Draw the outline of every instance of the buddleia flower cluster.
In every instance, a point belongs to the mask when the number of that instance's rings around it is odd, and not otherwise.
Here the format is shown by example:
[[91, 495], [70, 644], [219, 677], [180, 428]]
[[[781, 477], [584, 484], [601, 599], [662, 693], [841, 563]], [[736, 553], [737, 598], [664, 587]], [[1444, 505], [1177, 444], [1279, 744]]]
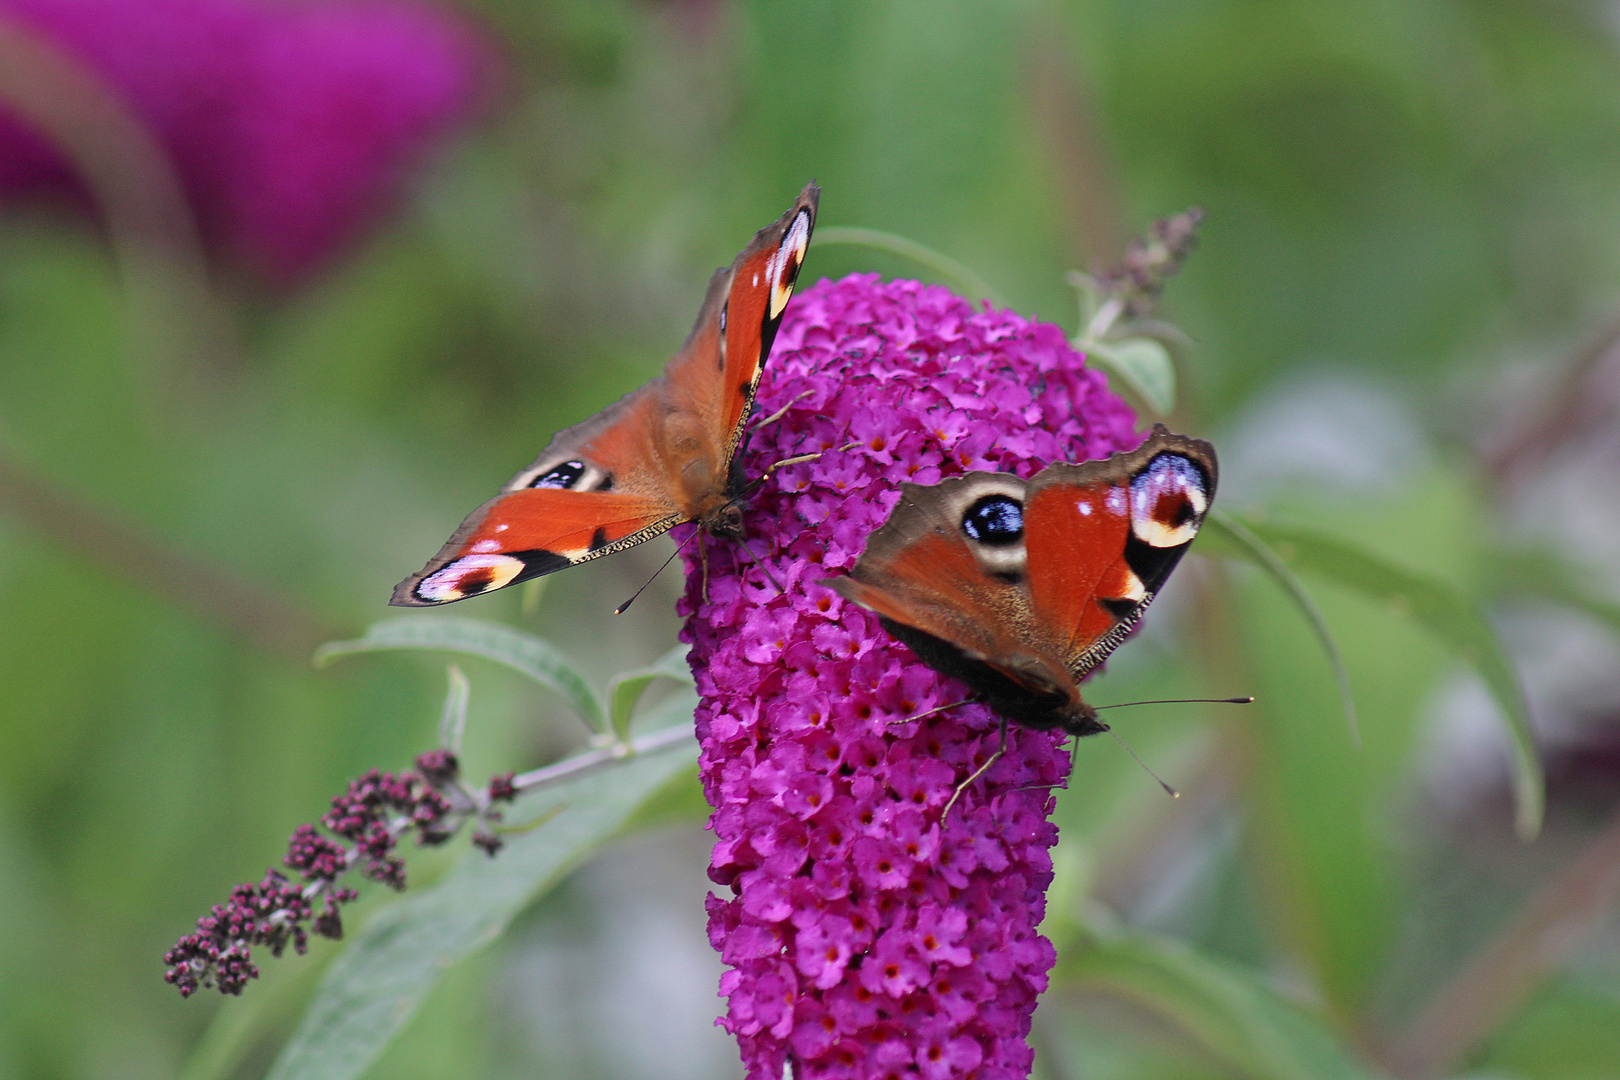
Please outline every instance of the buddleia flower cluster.
[[793, 300], [777, 337], [758, 412], [782, 418], [755, 431], [744, 469], [757, 477], [775, 461], [820, 451], [820, 458], [781, 469], [751, 502], [746, 545], [700, 538], [707, 551], [688, 554], [689, 584], [680, 608], [701, 701], [696, 713], [703, 779], [716, 840], [708, 873], [726, 894], [709, 900], [709, 937], [729, 967], [719, 987], [729, 1004], [721, 1023], [738, 1038], [749, 1080], [815, 1077], [1026, 1078], [1033, 1060], [1026, 1036], [1055, 951], [1037, 932], [1051, 875], [1053, 788], [1070, 769], [1062, 734], [1012, 728], [1005, 753], [944, 812], [957, 788], [1001, 745], [998, 719], [980, 704], [963, 704], [968, 688], [924, 665], [881, 627], [876, 616], [839, 598], [823, 581], [848, 570], [899, 499], [901, 482], [927, 484], [974, 469], [1030, 475], [1052, 462], [1093, 459], [1140, 443], [1135, 417], [1055, 326], [972, 305], [942, 288], [856, 275], [816, 285]]

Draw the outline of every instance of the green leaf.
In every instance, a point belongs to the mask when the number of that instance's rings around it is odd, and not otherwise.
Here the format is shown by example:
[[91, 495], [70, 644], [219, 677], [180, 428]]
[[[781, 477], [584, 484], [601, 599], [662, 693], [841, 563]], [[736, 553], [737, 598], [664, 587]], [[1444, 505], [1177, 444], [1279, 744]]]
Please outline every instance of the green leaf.
[[1347, 669], [1336, 641], [1315, 601], [1281, 557], [1241, 522], [1218, 509], [1212, 509], [1205, 520], [1205, 531], [1223, 553], [1244, 558], [1271, 576], [1303, 614], [1319, 641], [1335, 676], [1343, 709], [1353, 737], [1360, 744], [1359, 727]]
[[1564, 560], [1549, 552], [1532, 550], [1496, 553], [1495, 579], [1503, 589], [1533, 595], [1574, 608], [1604, 623], [1616, 633], [1620, 633], [1620, 603], [1603, 598], [1601, 590], [1582, 580], [1577, 572]]
[[[1400, 567], [1356, 544], [1303, 528], [1251, 522], [1248, 527], [1291, 567], [1318, 574], [1350, 590], [1384, 603], [1399, 612], [1411, 616], [1474, 668], [1501, 709], [1506, 720], [1513, 753], [1513, 780], [1517, 829], [1522, 838], [1530, 839], [1539, 832], [1544, 808], [1544, 780], [1523, 690], [1508, 656], [1484, 612], [1467, 597], [1447, 582]], [[1228, 528], [1237, 523], [1228, 515], [1223, 520]]]
[[622, 673], [610, 682], [608, 692], [612, 729], [621, 741], [628, 740], [631, 718], [645, 690], [656, 678], [668, 678], [691, 685], [693, 680], [686, 658], [688, 646], [679, 644], [647, 667]]
[[[348, 1080], [359, 1075], [407, 1023], [440, 976], [453, 964], [495, 941], [517, 915], [630, 820], [647, 800], [663, 791], [671, 779], [689, 769], [696, 755], [696, 743], [685, 739], [664, 752], [632, 755], [520, 799], [508, 816], [519, 831], [505, 834], [506, 845], [495, 858], [470, 849], [444, 880], [377, 913], [330, 966], [305, 1017], [270, 1071], [269, 1080]], [[656, 711], [657, 719], [678, 722], [690, 717], [695, 699], [684, 693]], [[522, 826], [549, 814], [555, 817], [532, 831], [521, 831]]]
[[1121, 378], [1135, 394], [1161, 417], [1169, 414], [1174, 407], [1176, 391], [1175, 369], [1168, 350], [1160, 342], [1147, 338], [1128, 338], [1109, 342], [1088, 342], [1080, 346], [1090, 360]]
[[457, 665], [448, 665], [448, 678], [449, 686], [439, 728], [440, 745], [454, 754], [460, 755], [467, 717], [467, 712], [470, 696], [470, 683]]
[[317, 650], [313, 659], [318, 668], [335, 657], [356, 653], [404, 649], [437, 649], [479, 656], [505, 665], [562, 695], [590, 728], [599, 733], [607, 729], [605, 709], [598, 695], [561, 652], [540, 637], [494, 623], [450, 616], [421, 616], [372, 624], [362, 639], [327, 643]]
[[1271, 990], [1261, 978], [1238, 967], [1195, 952], [1176, 941], [1143, 934], [1093, 939], [1091, 944], [1074, 949], [1062, 959], [1054, 973], [1054, 982], [1062, 986], [1091, 985], [1128, 999], [1168, 1019], [1241, 1074], [1261, 1080], [1369, 1080], [1372, 1075], [1312, 1017]]

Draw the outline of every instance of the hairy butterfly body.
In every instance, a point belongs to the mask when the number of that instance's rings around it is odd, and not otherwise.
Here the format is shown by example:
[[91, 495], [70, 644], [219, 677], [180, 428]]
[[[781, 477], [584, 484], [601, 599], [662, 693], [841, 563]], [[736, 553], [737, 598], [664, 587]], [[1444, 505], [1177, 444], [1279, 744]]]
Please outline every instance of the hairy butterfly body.
[[773, 341], [807, 251], [819, 199], [819, 188], [812, 182], [778, 221], [760, 231], [729, 267], [715, 272], [691, 334], [661, 375], [589, 419], [558, 433], [534, 463], [514, 476], [497, 496], [470, 514], [436, 556], [395, 588], [392, 605], [431, 606], [465, 599], [627, 548], [691, 521], [720, 536], [740, 537], [743, 480], [737, 467], [753, 400]]
[[932, 667], [962, 680], [1003, 717], [1026, 726], [1089, 735], [1107, 730], [1080, 694], [1079, 685], [1128, 635], [1196, 535], [1215, 494], [1218, 467], [1212, 446], [1157, 426], [1140, 448], [1102, 460], [1050, 466], [1026, 481], [1010, 474], [974, 472], [925, 487], [908, 483], [887, 522], [873, 533], [850, 575], [830, 582], [843, 596], [877, 613], [886, 628]]

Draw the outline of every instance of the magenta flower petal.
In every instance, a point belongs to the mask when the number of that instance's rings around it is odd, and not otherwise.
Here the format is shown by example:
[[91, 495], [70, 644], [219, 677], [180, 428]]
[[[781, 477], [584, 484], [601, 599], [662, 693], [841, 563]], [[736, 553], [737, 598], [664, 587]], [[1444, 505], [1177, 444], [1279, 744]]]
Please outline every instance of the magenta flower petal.
[[732, 895], [710, 899], [710, 937], [732, 968], [720, 982], [729, 1008], [721, 1023], [737, 1037], [750, 1080], [779, 1080], [790, 1052], [800, 1077], [1025, 1077], [1033, 1057], [1024, 1037], [1055, 952], [1037, 932], [1051, 871], [1050, 786], [1063, 781], [1070, 763], [1060, 735], [1013, 728], [1008, 752], [940, 818], [955, 786], [996, 751], [999, 722], [981, 705], [964, 706], [914, 724], [894, 723], [967, 697], [967, 689], [924, 666], [865, 610], [843, 602], [818, 582], [848, 569], [896, 502], [901, 481], [928, 483], [975, 468], [1029, 475], [1052, 462], [1098, 458], [1140, 443], [1134, 416], [1052, 325], [975, 307], [941, 288], [858, 275], [814, 286], [791, 302], [759, 401], [763, 414], [788, 406], [782, 420], [756, 433], [745, 466], [751, 476], [783, 458], [824, 449], [818, 460], [783, 469], [765, 485], [747, 512], [748, 546], [786, 590], [778, 590], [737, 544], [707, 538], [710, 580], [706, 604], [695, 552], [689, 553], [685, 632], [701, 696], [697, 725], [716, 841], [709, 874]]
[[[405, 176], [436, 140], [470, 117], [494, 67], [494, 52], [466, 23], [440, 9], [410, 0], [329, 0], [297, 4], [273, 0], [0, 0], [0, 16], [12, 18], [88, 65], [127, 102], [171, 157], [211, 251], [285, 282], [316, 269], [387, 208]], [[67, 167], [43, 139], [0, 112], [0, 197], [78, 188]]]

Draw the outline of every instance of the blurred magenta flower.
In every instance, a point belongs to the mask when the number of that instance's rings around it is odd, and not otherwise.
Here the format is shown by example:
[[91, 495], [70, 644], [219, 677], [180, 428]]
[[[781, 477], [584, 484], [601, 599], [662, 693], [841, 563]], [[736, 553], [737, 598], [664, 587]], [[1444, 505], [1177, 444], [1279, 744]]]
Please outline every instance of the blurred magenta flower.
[[1055, 953], [1037, 931], [1051, 874], [1050, 786], [1062, 782], [1070, 765], [1061, 734], [1012, 728], [1008, 752], [940, 818], [957, 784], [995, 752], [997, 718], [975, 703], [908, 724], [895, 722], [965, 699], [968, 690], [922, 664], [865, 610], [846, 603], [820, 581], [848, 569], [897, 501], [902, 480], [927, 484], [974, 468], [1030, 475], [1048, 463], [1104, 456], [1140, 443], [1133, 413], [1067, 343], [1059, 327], [973, 306], [942, 288], [856, 275], [816, 286], [791, 302], [759, 402], [765, 415], [787, 407], [781, 420], [758, 431], [746, 464], [751, 476], [793, 455], [826, 451], [817, 461], [784, 467], [755, 500], [747, 518], [756, 565], [736, 543], [710, 543], [707, 602], [698, 557], [689, 552], [684, 634], [701, 696], [697, 725], [716, 841], [709, 876], [734, 896], [709, 900], [711, 940], [731, 967], [720, 983], [730, 1005], [721, 1023], [738, 1037], [750, 1080], [779, 1080], [790, 1052], [799, 1077], [1024, 1078], [1033, 1060], [1025, 1036]]
[[[351, 241], [387, 207], [405, 175], [437, 140], [471, 117], [494, 70], [494, 52], [471, 27], [448, 12], [409, 0], [337, 0], [295, 4], [270, 0], [0, 0], [0, 18], [8, 18], [85, 64], [125, 100], [171, 157], [206, 242], [214, 253], [283, 283], [304, 276]], [[6, 114], [0, 101], [0, 198], [78, 187], [67, 165], [46, 140]]]

